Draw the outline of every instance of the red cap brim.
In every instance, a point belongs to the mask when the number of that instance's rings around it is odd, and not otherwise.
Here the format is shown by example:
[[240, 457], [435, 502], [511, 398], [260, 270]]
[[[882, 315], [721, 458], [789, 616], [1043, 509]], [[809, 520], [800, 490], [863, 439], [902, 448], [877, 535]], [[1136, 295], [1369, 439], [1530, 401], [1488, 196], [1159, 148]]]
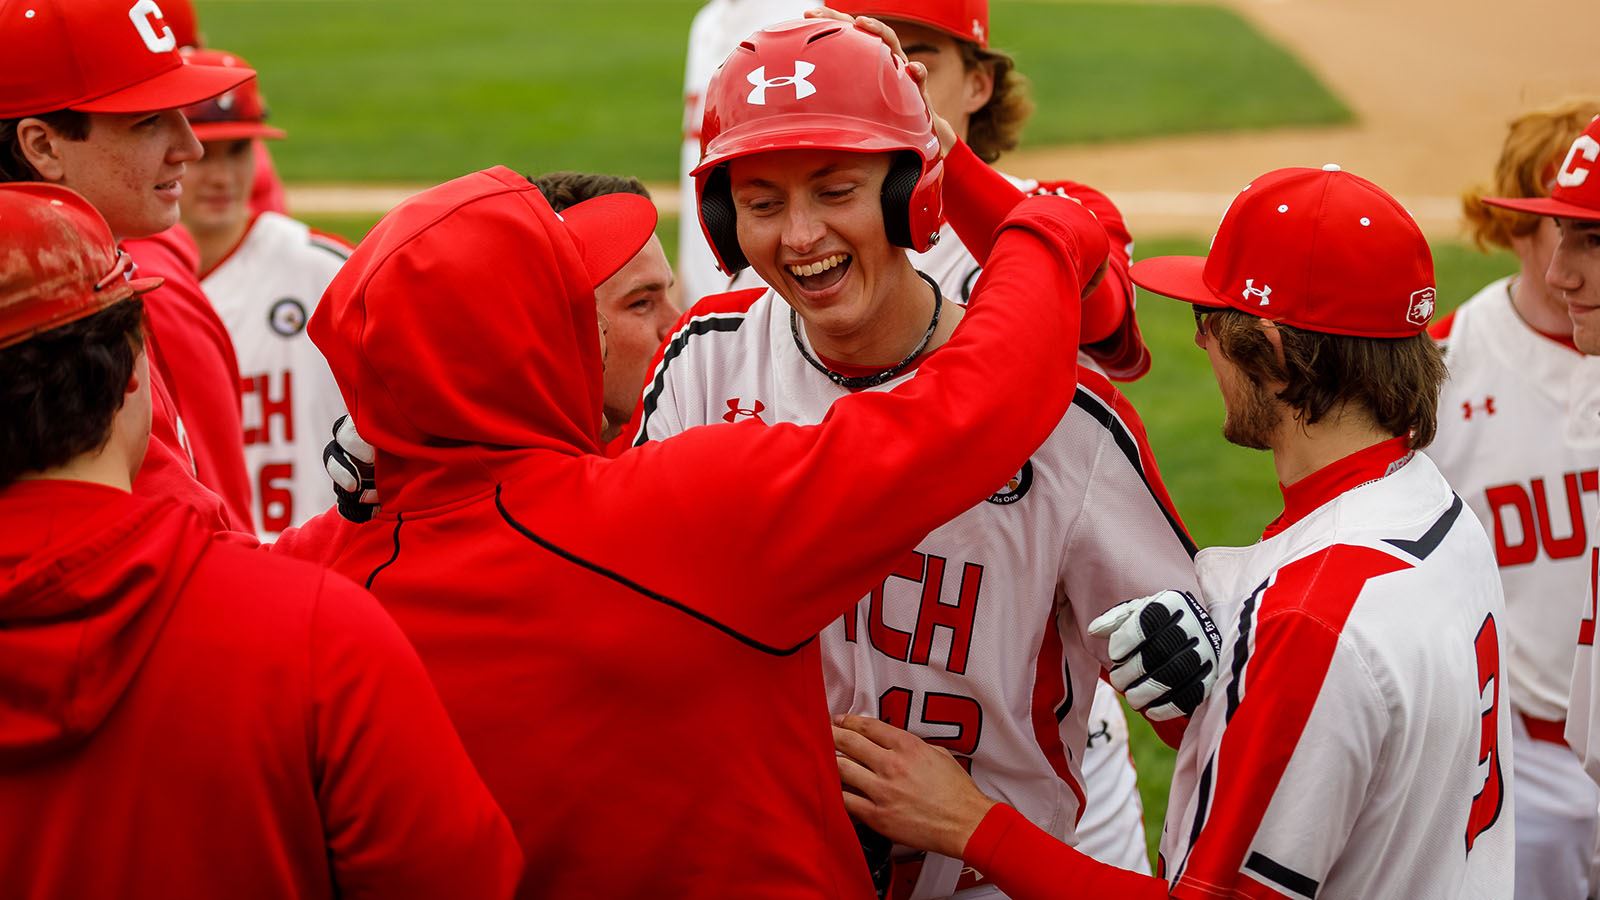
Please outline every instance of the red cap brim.
[[203, 142], [210, 141], [228, 141], [253, 138], [272, 139], [282, 139], [286, 137], [286, 131], [257, 122], [191, 122], [191, 127], [197, 139]]
[[1136, 285], [1148, 291], [1192, 304], [1210, 307], [1224, 308], [1230, 306], [1216, 296], [1204, 282], [1205, 257], [1183, 256], [1166, 256], [1142, 260], [1130, 266], [1130, 276]]
[[654, 203], [646, 197], [629, 193], [615, 193], [600, 196], [571, 206], [559, 214], [578, 245], [593, 286], [597, 287], [612, 276], [638, 254], [654, 233], [658, 215]]
[[1584, 220], [1600, 220], [1600, 210], [1586, 207], [1547, 197], [1543, 198], [1483, 198], [1484, 204], [1536, 215]]
[[139, 83], [88, 101], [72, 104], [69, 108], [80, 112], [118, 114], [158, 111], [189, 106], [219, 95], [255, 77], [255, 71], [249, 68], [183, 64]]

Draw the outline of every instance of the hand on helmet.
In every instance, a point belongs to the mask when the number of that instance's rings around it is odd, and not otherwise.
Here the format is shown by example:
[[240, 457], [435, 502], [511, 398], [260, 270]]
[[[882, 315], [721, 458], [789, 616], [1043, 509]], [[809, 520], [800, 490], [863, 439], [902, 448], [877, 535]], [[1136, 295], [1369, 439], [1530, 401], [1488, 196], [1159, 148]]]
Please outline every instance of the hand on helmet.
[[824, 8], [814, 8], [804, 12], [805, 18], [826, 18], [853, 24], [859, 29], [877, 37], [887, 44], [894, 56], [907, 64], [907, 70], [920, 89], [933, 121], [933, 129], [940, 143], [940, 158], [946, 157], [958, 139], [952, 127], [936, 110], [927, 94], [927, 69], [922, 63], [910, 61], [893, 29], [880, 20], [866, 16], [853, 17], [840, 11]]
[[375, 481], [375, 449], [360, 436], [349, 415], [342, 415], [333, 425], [333, 439], [324, 447], [323, 456], [325, 469], [333, 483], [340, 515], [353, 522], [362, 523], [369, 521], [380, 506]]
[[1168, 590], [1120, 604], [1089, 623], [1088, 634], [1108, 639], [1109, 654], [1114, 663], [1108, 675], [1113, 686], [1125, 696], [1131, 706], [1155, 722], [1191, 715], [1209, 693], [1216, 680], [1220, 663], [1221, 635], [1206, 610], [1189, 592]]

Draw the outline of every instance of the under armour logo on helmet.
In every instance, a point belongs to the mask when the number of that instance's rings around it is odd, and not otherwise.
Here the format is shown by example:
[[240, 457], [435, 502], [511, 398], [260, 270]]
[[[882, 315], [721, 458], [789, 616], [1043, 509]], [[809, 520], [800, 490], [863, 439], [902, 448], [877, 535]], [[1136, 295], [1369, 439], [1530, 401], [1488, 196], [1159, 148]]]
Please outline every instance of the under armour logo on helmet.
[[816, 88], [806, 79], [817, 70], [814, 64], [801, 60], [795, 60], [795, 74], [788, 76], [782, 76], [770, 79], [766, 79], [765, 66], [758, 67], [748, 74], [747, 79], [754, 87], [748, 98], [748, 102], [753, 105], [766, 105], [766, 91], [771, 88], [790, 86], [795, 88], [797, 100], [804, 99], [816, 93]]
[[1253, 279], [1247, 279], [1245, 287], [1243, 291], [1243, 297], [1246, 301], [1256, 296], [1260, 298], [1260, 306], [1269, 306], [1272, 289], [1269, 285], [1264, 285], [1259, 289], [1254, 287]]

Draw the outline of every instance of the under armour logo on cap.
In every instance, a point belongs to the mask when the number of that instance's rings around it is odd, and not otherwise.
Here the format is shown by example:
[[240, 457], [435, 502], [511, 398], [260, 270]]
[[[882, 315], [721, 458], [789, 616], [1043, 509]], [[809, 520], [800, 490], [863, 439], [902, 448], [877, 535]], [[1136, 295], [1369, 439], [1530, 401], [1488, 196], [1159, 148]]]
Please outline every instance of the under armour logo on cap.
[[1260, 297], [1259, 306], [1269, 306], [1272, 289], [1270, 285], [1263, 284], [1261, 288], [1254, 287], [1254, 279], [1246, 278], [1245, 287], [1242, 293], [1243, 298], [1248, 301], [1253, 297]]
[[796, 100], [802, 100], [816, 93], [816, 88], [806, 79], [816, 71], [815, 65], [803, 60], [796, 60], [794, 74], [767, 79], [764, 66], [759, 66], [747, 75], [747, 80], [754, 86], [748, 98], [748, 102], [753, 105], [766, 105], [766, 93], [769, 89], [788, 86], [794, 87], [796, 94]]

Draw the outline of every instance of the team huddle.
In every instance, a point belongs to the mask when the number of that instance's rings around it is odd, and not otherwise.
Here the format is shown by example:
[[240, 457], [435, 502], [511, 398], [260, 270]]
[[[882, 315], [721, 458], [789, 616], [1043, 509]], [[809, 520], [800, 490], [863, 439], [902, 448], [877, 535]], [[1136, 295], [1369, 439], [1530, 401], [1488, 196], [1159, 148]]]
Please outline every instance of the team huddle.
[[[407, 198], [355, 245], [291, 218], [266, 142], [281, 140], [249, 63], [203, 41], [185, 0], [0, 0], [0, 887], [4, 897], [919, 898], [1453, 898], [1581, 900], [1600, 895], [1600, 671], [1593, 658], [1600, 502], [1600, 100], [1570, 101], [1514, 120], [1490, 184], [1462, 202], [1478, 245], [1511, 251], [1520, 268], [1441, 317], [1431, 249], [1409, 212], [1382, 188], [1333, 164], [1262, 172], [1228, 205], [1206, 256], [1141, 258], [1117, 205], [1089, 184], [1017, 179], [993, 168], [1033, 111], [1015, 61], [992, 45], [986, 0], [710, 0], [690, 29], [681, 259], [668, 263], [648, 190], [628, 175], [484, 169]], [[1251, 546], [1197, 548], [1164, 485], [1139, 412], [1113, 383], [1141, 379], [1153, 363], [1135, 314], [1135, 291], [1188, 304], [1224, 405], [1223, 438], [1271, 454], [1284, 506]], [[1177, 753], [1156, 864], [1149, 861], [1125, 710], [1142, 715]]]

